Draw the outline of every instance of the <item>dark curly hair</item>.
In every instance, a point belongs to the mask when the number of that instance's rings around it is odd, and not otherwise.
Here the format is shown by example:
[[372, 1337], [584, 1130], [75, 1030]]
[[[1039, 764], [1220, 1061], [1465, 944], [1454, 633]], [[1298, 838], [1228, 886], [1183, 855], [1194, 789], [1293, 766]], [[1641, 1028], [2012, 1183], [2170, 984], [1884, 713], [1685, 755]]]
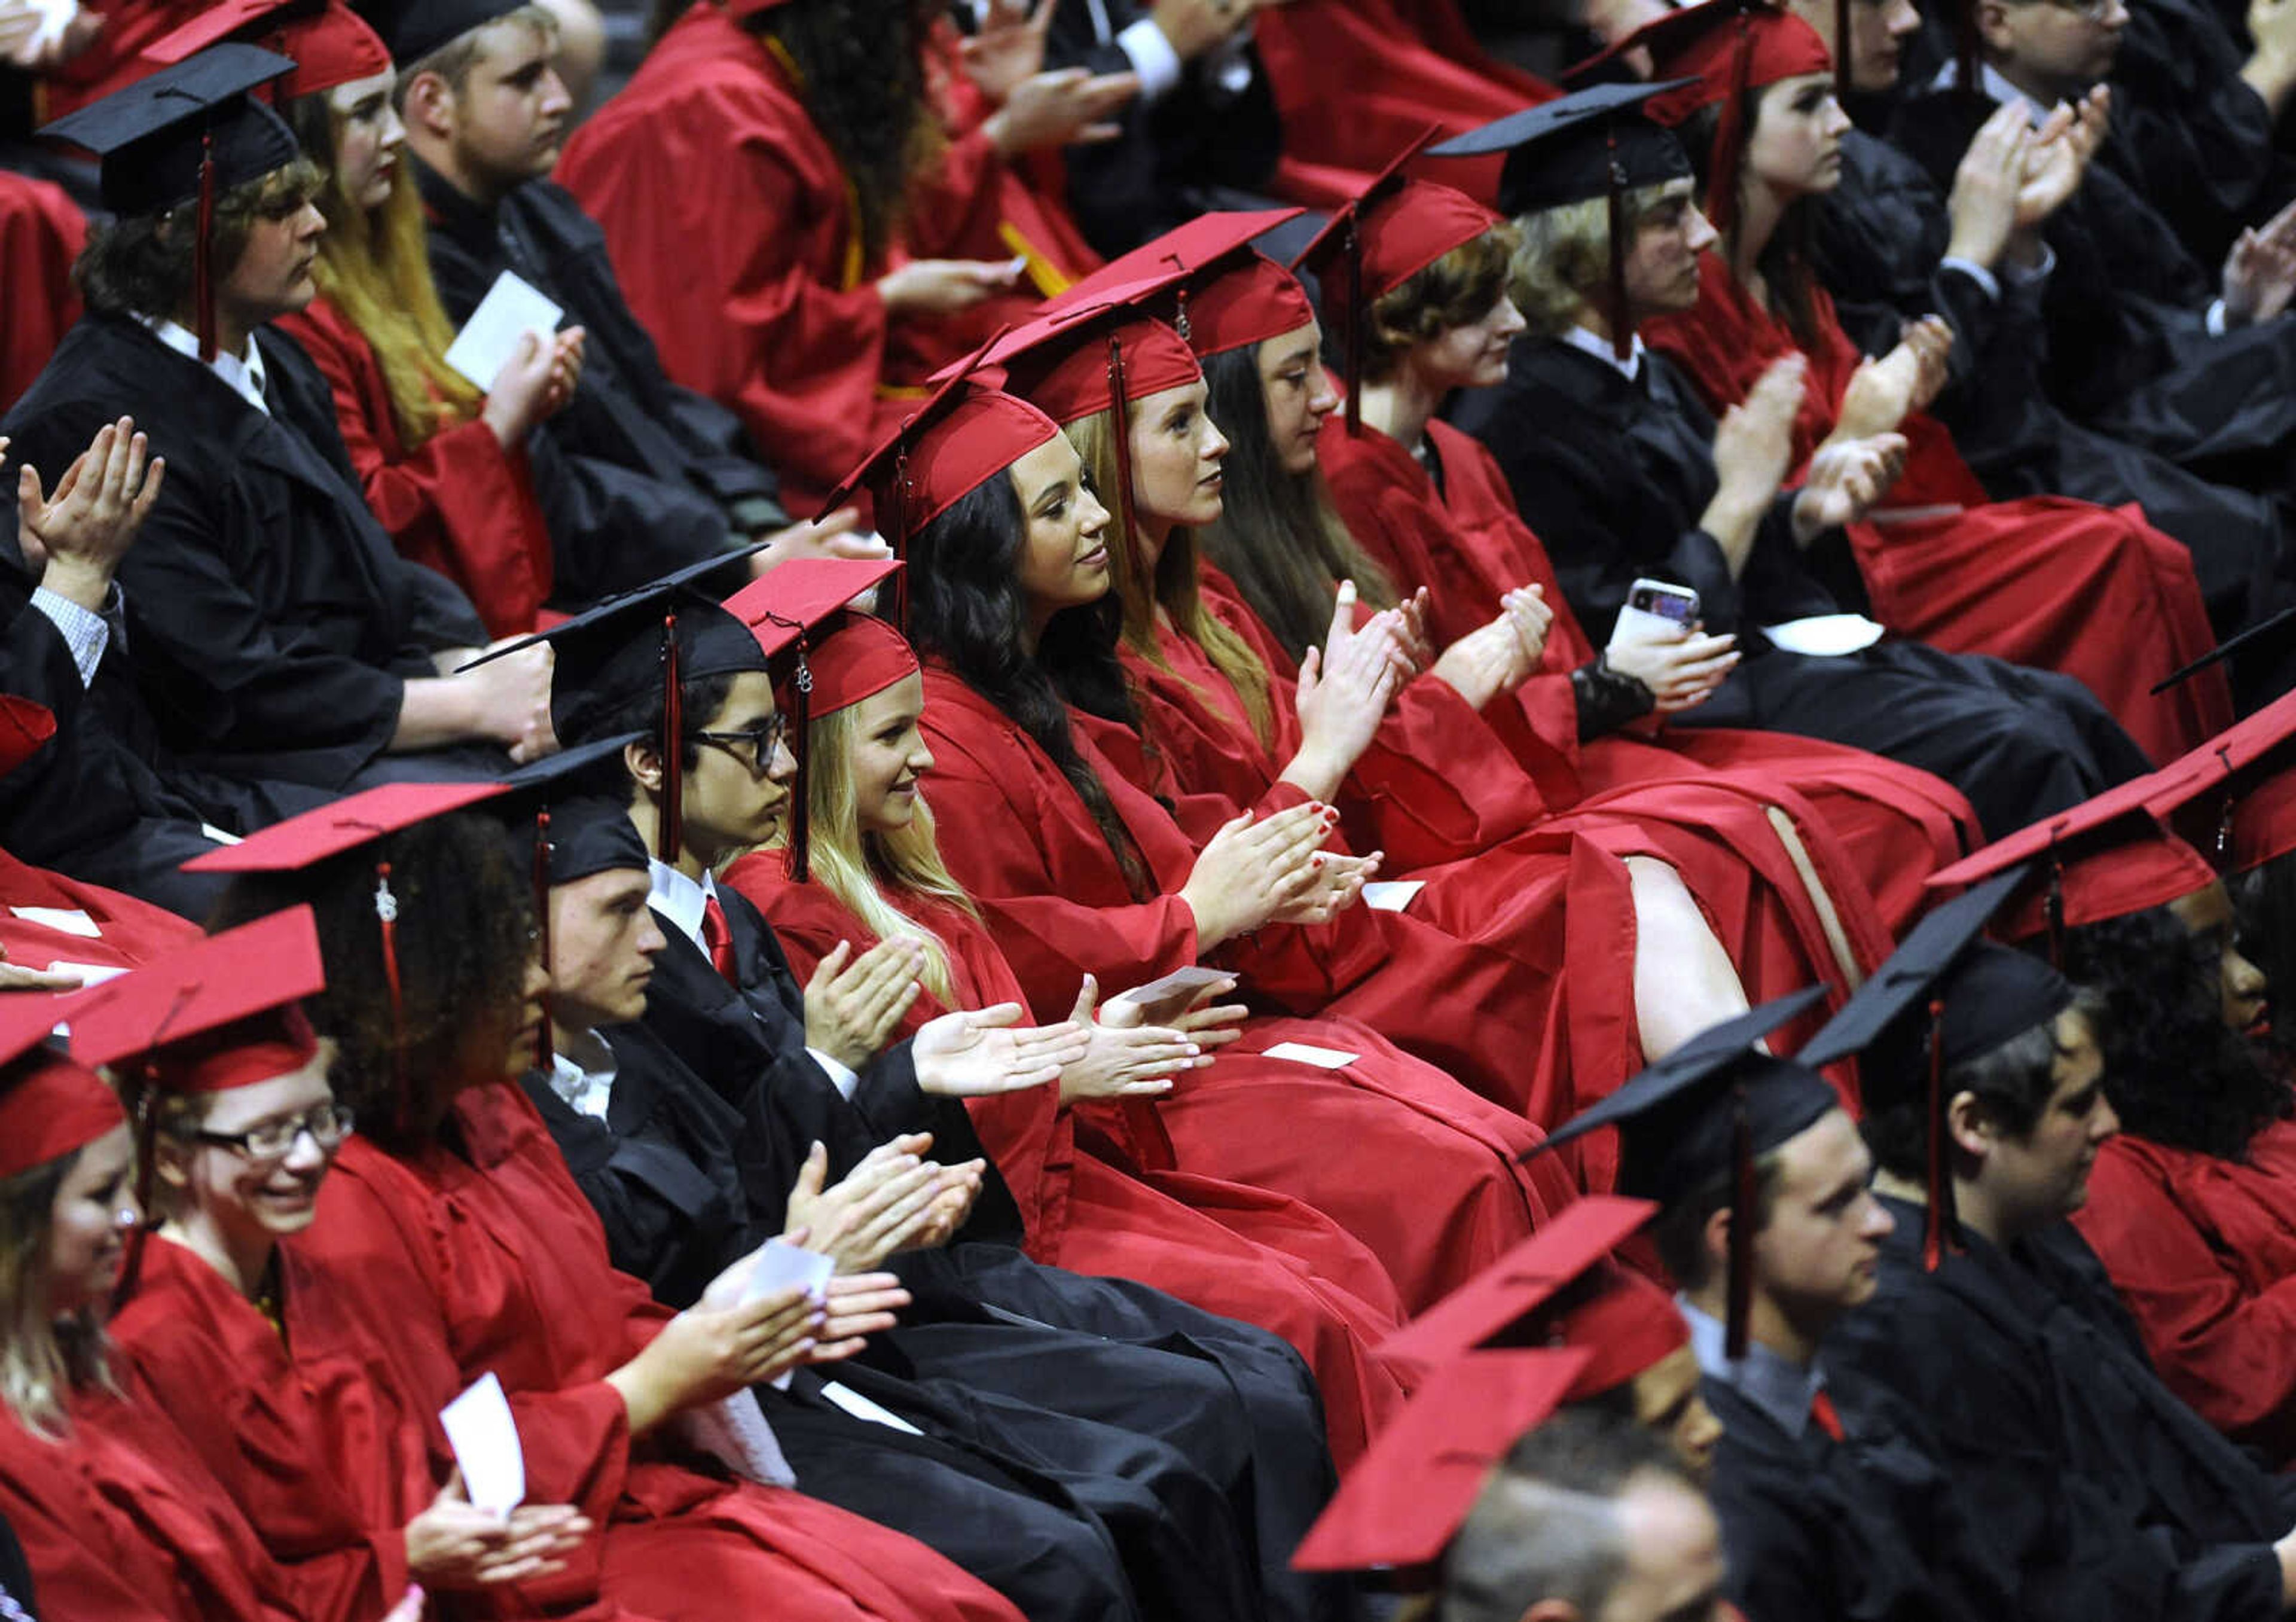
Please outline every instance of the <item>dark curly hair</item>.
[[1516, 238], [1513, 226], [1502, 222], [1475, 239], [1450, 250], [1370, 303], [1362, 343], [1364, 375], [1367, 382], [1380, 382], [1391, 375], [1402, 354], [1414, 345], [1482, 319], [1505, 292]]
[[[434, 818], [295, 873], [241, 875], [226, 889], [209, 927], [223, 929], [307, 902], [314, 908], [328, 984], [302, 1006], [316, 1028], [336, 1041], [340, 1050], [331, 1077], [336, 1098], [357, 1111], [360, 1132], [390, 1152], [403, 1153], [436, 1136], [457, 1091], [500, 1078], [519, 1022], [525, 972], [535, 950], [531, 891], [511, 864], [501, 829], [488, 818], [461, 814]], [[395, 933], [402, 1012], [395, 1025], [377, 910], [379, 864], [386, 863], [397, 909]]]
[[[1759, 259], [1759, 267], [1776, 308], [1775, 311], [1803, 349], [1810, 349], [1818, 340], [1814, 290], [1817, 284], [1813, 259], [1817, 218], [1816, 200], [1804, 196], [1789, 204]], [[1715, 136], [1720, 125], [1721, 105], [1717, 103], [1693, 110], [1677, 132], [1691, 161], [1700, 197], [1709, 195]], [[1763, 93], [1769, 86], [1745, 91], [1740, 127], [1751, 141]], [[1737, 245], [1734, 224], [1725, 248], [1734, 260]], [[1746, 180], [1742, 167], [1739, 181], [1742, 191]]]
[[939, 655], [1046, 751], [1089, 810], [1136, 899], [1145, 901], [1157, 893], [1157, 884], [1134, 839], [1116, 814], [1105, 786], [1077, 751], [1066, 704], [1132, 726], [1137, 720], [1116, 654], [1121, 611], [1112, 596], [1057, 613], [1045, 629], [1033, 658], [1025, 649], [1027, 607], [1019, 580], [1020, 556], [1026, 541], [1026, 518], [1009, 475], [992, 476], [910, 538], [908, 544], [910, 638], [921, 653]]
[[2266, 1124], [2294, 1114], [2287, 1084], [2268, 1070], [2249, 1042], [2224, 1024], [2217, 944], [2194, 939], [2173, 912], [2158, 908], [2067, 932], [2064, 968], [2069, 976], [2096, 990], [2104, 1001], [2097, 1034], [2105, 1062], [2105, 1091], [2126, 1132], [2140, 1138], [2230, 1160], [2243, 1159], [2251, 1138]]
[[[568, 747], [633, 731], [644, 732], [651, 741], [659, 733], [662, 717], [662, 688], [651, 685], [644, 693], [600, 714], [595, 722], [562, 738]], [[682, 710], [688, 729], [703, 729], [726, 706], [737, 673], [721, 671], [681, 682]], [[566, 792], [599, 795], [627, 800], [634, 795], [636, 786], [617, 755], [589, 770]], [[690, 732], [683, 741], [681, 767], [689, 773], [698, 765], [701, 744]]]
[[[1927, 1097], [1929, 1023], [1924, 1010], [1906, 1016], [1860, 1058], [1867, 1111], [1860, 1129], [1879, 1166], [1900, 1176], [1918, 1180], [1925, 1176], [1930, 1126]], [[1948, 1068], [1942, 1079], [1946, 1098], [1972, 1092], [1992, 1123], [2011, 1138], [2021, 1140], [2031, 1134], [2055, 1089], [2054, 1066], [2063, 1050], [2057, 1045], [2052, 1019], [2026, 1029], [1990, 1050]], [[2095, 991], [2081, 989], [2069, 1008], [2087, 1018], [2095, 1033], [2104, 1017], [2106, 999]]]
[[[184, 208], [162, 215], [126, 218], [92, 226], [86, 245], [74, 267], [73, 277], [89, 309], [103, 313], [170, 317], [193, 301], [195, 265], [192, 209]], [[219, 193], [214, 210], [213, 266], [218, 282], [240, 259], [259, 218], [283, 218], [319, 196], [324, 177], [316, 164], [300, 158], [278, 169]]]
[[933, 148], [937, 128], [927, 101], [922, 46], [932, 9], [922, 0], [797, 0], [757, 16], [749, 25], [786, 52], [799, 76], [799, 95], [855, 191], [864, 265], [879, 266], [900, 227], [912, 178]]
[[1196, 531], [1212, 560], [1234, 580], [1255, 612], [1295, 661], [1323, 642], [1331, 621], [1334, 591], [1341, 579], [1354, 579], [1361, 600], [1375, 610], [1395, 605], [1398, 597], [1383, 569], [1358, 546], [1332, 506], [1319, 470], [1298, 475], [1285, 470], [1268, 432], [1266, 399], [1256, 344], [1211, 356], [1204, 361], [1209, 413], [1231, 442], [1226, 460], [1222, 516]]

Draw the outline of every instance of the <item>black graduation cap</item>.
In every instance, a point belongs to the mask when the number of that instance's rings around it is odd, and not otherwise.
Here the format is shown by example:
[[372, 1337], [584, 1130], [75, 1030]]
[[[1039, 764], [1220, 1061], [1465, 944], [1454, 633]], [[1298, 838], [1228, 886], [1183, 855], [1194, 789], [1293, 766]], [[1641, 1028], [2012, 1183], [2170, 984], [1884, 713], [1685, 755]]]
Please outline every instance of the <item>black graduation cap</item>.
[[705, 676], [770, 669], [752, 631], [695, 584], [704, 577], [758, 552], [769, 542], [760, 541], [686, 566], [647, 585], [612, 597], [558, 625], [500, 646], [461, 667], [463, 671], [537, 643], [548, 642], [555, 651], [552, 698], [553, 729], [570, 745], [597, 738], [609, 715], [660, 686], [663, 704], [659, 744], [664, 772], [657, 853], [665, 862], [674, 860], [681, 843], [683, 683]]
[[1691, 81], [1677, 80], [1660, 84], [1600, 84], [1512, 114], [1428, 149], [1429, 157], [1469, 157], [1506, 152], [1496, 198], [1500, 210], [1512, 218], [1604, 197], [1608, 204], [1610, 317], [1614, 353], [1622, 362], [1632, 354], [1632, 331], [1626, 301], [1625, 197], [1629, 191], [1693, 178], [1689, 158], [1673, 134], [1641, 111], [1652, 97], [1681, 87]]
[[[501, 779], [509, 793], [492, 803], [495, 810], [508, 811], [513, 860], [526, 859], [531, 873], [538, 954], [545, 974], [552, 968], [549, 889], [614, 869], [648, 869], [647, 852], [628, 813], [627, 781], [618, 767], [622, 750], [646, 737], [638, 730], [587, 742], [528, 764]], [[536, 1034], [535, 1067], [546, 1071], [553, 1061], [550, 1022], [545, 1018]]]
[[403, 0], [397, 4], [373, 4], [359, 7], [388, 43], [393, 59], [404, 70], [461, 36], [524, 8], [525, 0]]
[[192, 204], [197, 207], [193, 290], [201, 360], [210, 361], [215, 352], [212, 306], [212, 213], [217, 194], [284, 168], [300, 156], [298, 143], [284, 121], [247, 92], [296, 69], [292, 60], [243, 43], [213, 46], [43, 128], [41, 136], [81, 145], [101, 158], [100, 192], [103, 206], [123, 218], [153, 218]]
[[2058, 971], [2038, 957], [1980, 940], [1988, 919], [2027, 877], [2027, 863], [1986, 880], [1931, 912], [1798, 1057], [1816, 1066], [1862, 1051], [1861, 1082], [1867, 1106], [1877, 1108], [1925, 1097], [1928, 1140], [1925, 1266], [1934, 1271], [1947, 1246], [1960, 1242], [1947, 1157], [1945, 1073], [2051, 1019], [2071, 1002], [2074, 989]]
[[1541, 1149], [1564, 1144], [1603, 1126], [1617, 1126], [1620, 1132], [1620, 1192], [1668, 1204], [1722, 1182], [1731, 1189], [1731, 1247], [1726, 1320], [1730, 1356], [1742, 1356], [1746, 1346], [1756, 1197], [1754, 1161], [1801, 1133], [1841, 1101], [1833, 1086], [1807, 1065], [1768, 1056], [1751, 1045], [1823, 998], [1824, 987], [1813, 987], [1775, 1000], [1701, 1033], [1547, 1136]]

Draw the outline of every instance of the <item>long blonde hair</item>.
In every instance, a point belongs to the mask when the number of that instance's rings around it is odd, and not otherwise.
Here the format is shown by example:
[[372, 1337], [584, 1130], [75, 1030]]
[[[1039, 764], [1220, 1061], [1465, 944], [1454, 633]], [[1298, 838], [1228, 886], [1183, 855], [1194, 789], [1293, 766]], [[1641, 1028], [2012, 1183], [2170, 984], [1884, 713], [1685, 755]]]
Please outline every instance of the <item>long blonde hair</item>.
[[429, 261], [426, 228], [418, 186], [404, 168], [385, 203], [370, 211], [346, 192], [336, 160], [341, 120], [324, 95], [311, 95], [290, 104], [290, 120], [306, 152], [320, 163], [326, 176], [317, 202], [328, 224], [313, 271], [320, 293], [337, 308], [373, 349], [382, 371], [398, 437], [411, 453], [437, 433], [475, 416], [483, 400], [479, 390], [444, 362], [455, 333], [440, 303]]
[[910, 825], [890, 832], [861, 829], [851, 765], [852, 751], [858, 739], [858, 705], [849, 705], [810, 720], [806, 744], [808, 753], [809, 874], [881, 941], [905, 935], [919, 940], [924, 952], [921, 981], [945, 1009], [956, 1009], [947, 947], [934, 930], [896, 903], [889, 891], [916, 895], [978, 920], [977, 906], [947, 869], [939, 852], [934, 818], [921, 791]]
[[85, 1151], [77, 1150], [0, 1181], [0, 1396], [23, 1429], [47, 1441], [62, 1441], [69, 1432], [65, 1395], [76, 1386], [110, 1387], [101, 1318], [92, 1306], [60, 1321], [51, 1308], [47, 1259], [56, 1195]]
[[[1267, 668], [1242, 636], [1203, 606], [1200, 587], [1199, 551], [1193, 530], [1175, 525], [1159, 556], [1152, 580], [1142, 570], [1143, 548], [1136, 517], [1133, 535], [1111, 535], [1110, 552], [1112, 588], [1122, 607], [1121, 637], [1126, 646], [1160, 668], [1168, 668], [1157, 646], [1156, 611], [1160, 605], [1180, 634], [1197, 645], [1235, 690], [1242, 703], [1254, 734], [1264, 746], [1273, 742], [1274, 728]], [[1137, 505], [1118, 501], [1119, 473], [1114, 446], [1115, 421], [1112, 411], [1102, 411], [1065, 425], [1064, 431], [1095, 489], [1110, 495], [1107, 504], [1120, 523], [1122, 512]]]

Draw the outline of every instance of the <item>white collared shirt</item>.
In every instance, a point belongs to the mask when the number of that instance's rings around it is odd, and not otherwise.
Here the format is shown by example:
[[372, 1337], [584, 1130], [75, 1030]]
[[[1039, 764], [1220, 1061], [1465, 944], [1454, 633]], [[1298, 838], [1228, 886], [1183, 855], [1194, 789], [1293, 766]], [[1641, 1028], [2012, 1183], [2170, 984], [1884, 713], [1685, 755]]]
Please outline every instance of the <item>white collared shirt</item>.
[[[251, 406], [268, 416], [270, 409], [265, 397], [266, 375], [260, 350], [250, 334], [240, 357], [218, 351], [208, 367]], [[138, 316], [136, 319], [163, 344], [196, 363], [200, 346], [195, 334], [172, 320]]]
[[593, 1033], [584, 1033], [576, 1044], [583, 1050], [581, 1062], [575, 1059], [562, 1047], [554, 1050], [552, 1072], [546, 1079], [554, 1092], [578, 1114], [602, 1121], [606, 1120], [617, 1070], [611, 1048]]
[[1564, 342], [1600, 359], [1618, 371], [1630, 383], [1637, 380], [1645, 363], [1645, 349], [1638, 332], [1633, 336], [1628, 358], [1621, 361], [1617, 356], [1611, 341], [1583, 326], [1574, 325], [1564, 331], [1562, 336]]
[[[652, 884], [648, 905], [705, 953], [709, 951], [701, 928], [706, 905], [716, 894], [713, 875], [705, 870], [698, 881], [658, 859], [650, 859], [649, 869]], [[808, 1046], [807, 1050], [836, 1087], [842, 1097], [850, 1100], [858, 1086], [857, 1074], [819, 1049]]]

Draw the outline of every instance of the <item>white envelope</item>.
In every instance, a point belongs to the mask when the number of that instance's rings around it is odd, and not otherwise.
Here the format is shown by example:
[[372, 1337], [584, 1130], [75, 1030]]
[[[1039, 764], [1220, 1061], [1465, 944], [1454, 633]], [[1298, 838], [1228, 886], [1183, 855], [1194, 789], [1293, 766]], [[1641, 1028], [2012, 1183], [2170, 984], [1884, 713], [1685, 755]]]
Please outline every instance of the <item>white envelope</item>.
[[822, 1301], [835, 1271], [835, 1258], [773, 1238], [760, 1247], [744, 1288], [742, 1300], [745, 1305], [765, 1295], [795, 1285], [802, 1286], [813, 1301]]
[[1773, 644], [1784, 650], [1807, 655], [1848, 655], [1874, 644], [1885, 633], [1883, 626], [1854, 613], [1811, 616], [1761, 628]]
[[1357, 1053], [1288, 1041], [1265, 1049], [1265, 1057], [1298, 1062], [1326, 1069], [1342, 1068], [1357, 1061], [1360, 1057]]
[[511, 271], [503, 271], [447, 350], [446, 363], [481, 390], [490, 391], [504, 366], [515, 355], [521, 340], [529, 333], [554, 333], [563, 314], [562, 309]]
[[101, 938], [101, 928], [85, 910], [35, 906], [10, 906], [10, 911], [17, 918], [67, 934], [91, 939]]
[[496, 1374], [488, 1372], [440, 1412], [440, 1420], [453, 1448], [472, 1503], [505, 1517], [522, 1503], [527, 1490], [522, 1448], [507, 1398]]
[[1362, 898], [1365, 904], [1372, 909], [1397, 912], [1404, 911], [1424, 886], [1424, 881], [1414, 880], [1369, 881], [1364, 885]]

